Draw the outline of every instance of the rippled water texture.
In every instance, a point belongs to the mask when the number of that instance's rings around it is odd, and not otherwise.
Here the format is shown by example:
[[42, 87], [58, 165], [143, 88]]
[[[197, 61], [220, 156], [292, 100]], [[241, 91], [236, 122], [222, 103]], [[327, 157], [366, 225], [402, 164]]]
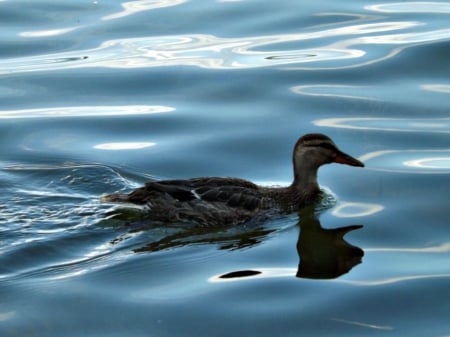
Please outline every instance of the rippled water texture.
[[[449, 199], [450, 147], [449, 106], [450, 2], [311, 2], [142, 0], [138, 1], [0, 1], [0, 187], [0, 336], [349, 336], [450, 336], [450, 225]], [[318, 179], [326, 195], [320, 204], [293, 214], [235, 228], [205, 229], [149, 225], [140, 209], [124, 209], [102, 202], [101, 195], [129, 191], [148, 180], [208, 176], [237, 176], [267, 185], [288, 185], [292, 180], [291, 150], [299, 135], [312, 132], [327, 133], [342, 150], [365, 162], [365, 169], [333, 164], [322, 168]]]

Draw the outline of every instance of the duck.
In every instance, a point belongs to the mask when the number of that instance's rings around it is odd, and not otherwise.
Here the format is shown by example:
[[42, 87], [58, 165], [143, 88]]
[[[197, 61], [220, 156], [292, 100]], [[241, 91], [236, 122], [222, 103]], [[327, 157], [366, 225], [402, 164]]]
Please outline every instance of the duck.
[[317, 202], [320, 198], [321, 192], [317, 179], [318, 170], [324, 164], [337, 163], [357, 167], [364, 167], [364, 163], [340, 150], [328, 136], [318, 133], [310, 133], [300, 137], [295, 144], [292, 155], [293, 171], [293, 181], [289, 186], [283, 187], [276, 186], [272, 187], [259, 185], [245, 179], [226, 177], [204, 177], [184, 179], [151, 181], [127, 194], [112, 194], [103, 196], [103, 200], [110, 203], [131, 204], [141, 206], [148, 220], [157, 224], [180, 224], [198, 227], [227, 227], [240, 225], [254, 221], [264, 220], [276, 214], [286, 214], [298, 211], [307, 205]]

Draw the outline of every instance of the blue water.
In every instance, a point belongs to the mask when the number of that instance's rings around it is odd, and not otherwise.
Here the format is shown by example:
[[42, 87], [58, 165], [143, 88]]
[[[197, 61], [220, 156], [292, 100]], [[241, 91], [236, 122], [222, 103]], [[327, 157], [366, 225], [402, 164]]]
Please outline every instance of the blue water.
[[[450, 79], [450, 2], [422, 2], [320, 1], [316, 2], [220, 1], [8, 1], [0, 1], [0, 187], [0, 336], [275, 336], [450, 336], [450, 214], [449, 207], [450, 159]], [[341, 149], [365, 162], [365, 169], [330, 164], [320, 170], [319, 180], [328, 197], [310, 213], [272, 219], [260, 225], [211, 231], [145, 226], [136, 210], [124, 212], [100, 200], [103, 194], [131, 190], [148, 180], [202, 176], [236, 176], [264, 184], [289, 184], [292, 178], [291, 151], [298, 136], [315, 131], [329, 135]], [[344, 242], [338, 228], [361, 224], [347, 233]]]

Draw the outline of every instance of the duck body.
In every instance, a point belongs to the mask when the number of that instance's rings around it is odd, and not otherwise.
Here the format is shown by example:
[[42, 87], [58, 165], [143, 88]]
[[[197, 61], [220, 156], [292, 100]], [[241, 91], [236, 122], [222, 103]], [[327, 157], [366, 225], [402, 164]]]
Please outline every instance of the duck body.
[[167, 180], [150, 182], [128, 194], [114, 194], [104, 197], [108, 202], [130, 203], [143, 206], [148, 215], [149, 219], [159, 223], [187, 223], [202, 227], [216, 227], [235, 226], [253, 220], [255, 221], [265, 219], [274, 214], [289, 213], [296, 209], [302, 204], [314, 201], [319, 194], [314, 193], [310, 197], [303, 195], [294, 197], [295, 193], [288, 187], [266, 187], [257, 185], [249, 181], [237, 178], [209, 177], [205, 178], [196, 178], [184, 180]]
[[274, 214], [289, 213], [298, 210], [304, 206], [316, 201], [319, 197], [320, 191], [317, 181], [317, 170], [321, 165], [331, 162], [336, 162], [356, 166], [364, 166], [361, 162], [340, 151], [327, 136], [319, 134], [310, 134], [302, 137], [298, 140], [294, 148], [293, 160], [294, 168], [294, 181], [289, 187], [271, 187], [261, 186], [240, 178], [225, 178], [217, 177], [197, 178], [182, 180], [166, 180], [149, 182], [128, 194], [113, 194], [105, 196], [104, 200], [110, 202], [129, 203], [143, 206], [147, 213], [149, 220], [159, 223], [186, 223], [201, 227], [228, 227], [266, 218]]

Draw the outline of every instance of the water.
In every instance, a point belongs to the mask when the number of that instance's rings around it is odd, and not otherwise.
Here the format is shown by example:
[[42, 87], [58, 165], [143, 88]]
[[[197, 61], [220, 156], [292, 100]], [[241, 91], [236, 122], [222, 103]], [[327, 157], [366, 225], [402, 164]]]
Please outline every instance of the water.
[[[450, 336], [450, 258], [448, 194], [450, 163], [448, 102], [450, 90], [449, 74], [450, 2], [394, 2], [374, 3], [369, 1], [294, 3], [290, 1], [140, 1], [57, 1], [0, 1], [0, 80], [1, 194], [0, 211], [0, 336], [8, 336], [292, 336]], [[326, 133], [345, 151], [366, 162], [364, 169], [333, 165], [322, 168], [319, 179], [329, 198], [325, 205], [299, 218], [297, 214], [271, 220], [260, 226], [205, 231], [145, 227], [134, 213], [113, 217], [115, 206], [100, 202], [103, 194], [130, 190], [150, 179], [183, 178], [198, 176], [235, 176], [266, 184], [288, 184], [291, 179], [291, 149], [298, 136], [311, 132]], [[363, 225], [348, 232], [343, 240], [338, 228]]]

